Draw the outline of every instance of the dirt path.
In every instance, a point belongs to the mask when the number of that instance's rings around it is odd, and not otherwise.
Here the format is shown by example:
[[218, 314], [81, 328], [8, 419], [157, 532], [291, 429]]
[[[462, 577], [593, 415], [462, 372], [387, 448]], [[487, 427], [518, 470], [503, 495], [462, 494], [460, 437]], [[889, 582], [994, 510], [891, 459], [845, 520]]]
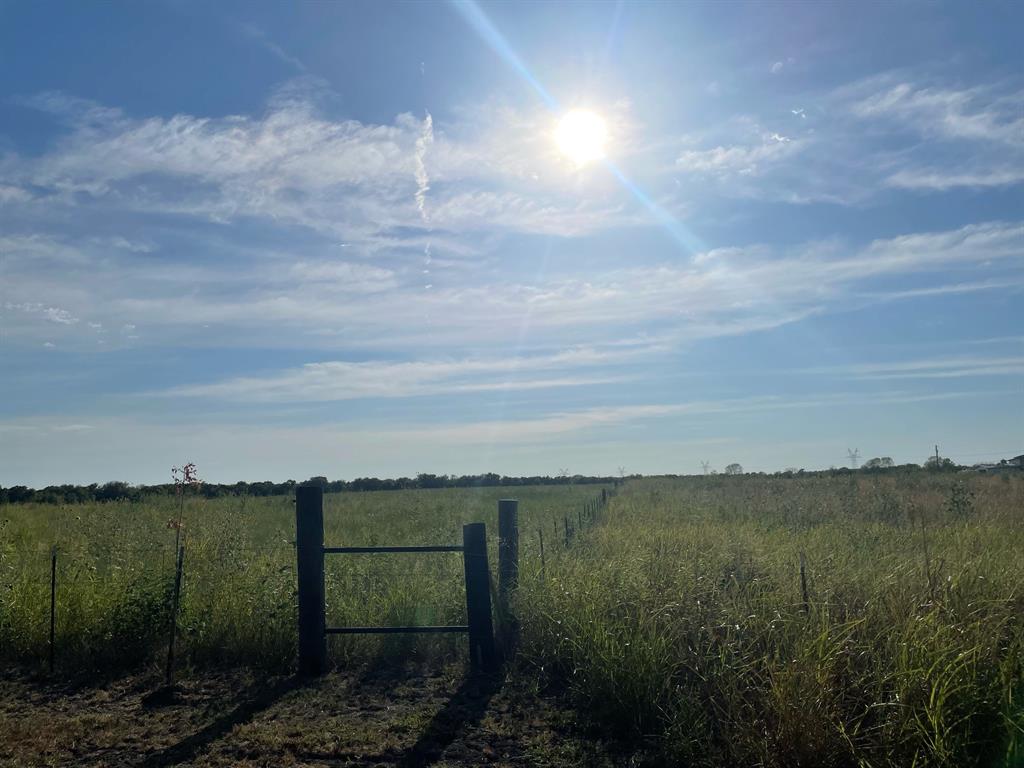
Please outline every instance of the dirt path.
[[509, 681], [495, 682], [465, 676], [461, 668], [449, 667], [440, 672], [336, 673], [308, 683], [288, 677], [260, 679], [247, 672], [197, 676], [180, 681], [180, 695], [175, 703], [153, 706], [146, 702], [156, 683], [153, 678], [124, 678], [98, 688], [62, 688], [17, 677], [0, 680], [0, 766], [137, 766], [141, 768], [175, 765], [220, 766], [493, 766], [606, 767], [634, 763], [611, 755], [606, 745], [581, 737], [572, 714], [554, 699], [529, 693]]

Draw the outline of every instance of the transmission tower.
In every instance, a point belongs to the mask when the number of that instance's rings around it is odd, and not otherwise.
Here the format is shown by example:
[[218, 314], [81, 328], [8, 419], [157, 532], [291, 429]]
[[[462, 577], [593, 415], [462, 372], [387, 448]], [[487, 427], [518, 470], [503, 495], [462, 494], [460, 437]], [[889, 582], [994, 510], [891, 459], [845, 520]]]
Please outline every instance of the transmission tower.
[[860, 454], [859, 449], [848, 449], [848, 457], [850, 461], [851, 465], [851, 469], [857, 469], [859, 465], [859, 460]]
[[708, 476], [710, 469], [711, 465], [709, 461], [702, 460], [700, 463], [702, 468], [703, 474]]

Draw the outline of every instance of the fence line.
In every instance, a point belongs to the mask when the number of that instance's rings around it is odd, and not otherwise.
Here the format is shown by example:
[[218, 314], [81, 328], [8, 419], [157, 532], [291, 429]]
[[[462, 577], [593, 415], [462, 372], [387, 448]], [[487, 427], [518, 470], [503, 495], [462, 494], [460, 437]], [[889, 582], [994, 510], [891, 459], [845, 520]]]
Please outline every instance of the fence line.
[[[470, 635], [472, 658], [482, 667], [492, 669], [496, 661], [490, 599], [490, 578], [487, 566], [487, 541], [483, 523], [464, 525], [462, 545], [373, 547], [323, 547], [322, 500], [321, 494], [320, 554], [340, 554], [420, 552], [459, 552], [463, 554], [467, 593], [467, 613], [471, 616], [466, 625], [443, 625], [436, 627], [368, 627], [328, 628], [324, 622], [322, 638], [329, 634], [364, 634], [372, 632], [390, 633], [404, 631], [423, 633], [465, 631]], [[181, 549], [172, 553], [172, 544], [129, 545], [93, 550], [78, 550], [22, 544], [0, 544], [0, 563], [40, 555], [40, 565], [49, 560], [49, 632], [46, 657], [51, 673], [55, 668], [58, 652], [58, 578], [75, 583], [81, 574], [80, 568], [103, 571], [102, 579], [108, 578], [107, 567], [97, 569], [98, 560], [139, 556], [148, 568], [158, 565], [160, 571], [164, 571], [169, 554], [175, 574], [168, 642], [166, 679], [171, 680], [175, 654], [176, 616], [181, 587]], [[515, 618], [512, 614], [510, 596], [519, 582], [519, 552], [518, 501], [509, 499], [499, 500], [497, 587], [498, 601], [497, 611], [503, 636], [507, 641], [514, 637]], [[191, 549], [206, 555], [234, 555], [295, 554], [298, 560], [282, 564], [285, 569], [301, 571], [301, 535], [297, 528], [295, 541], [265, 545], [223, 543], [209, 546], [192, 543]], [[571, 527], [569, 515], [564, 516], [566, 549], [585, 527], [595, 524], [615, 490], [602, 489], [600, 495], [584, 501], [577, 515], [577, 526]], [[546, 577], [546, 555], [543, 528], [539, 529], [541, 574]], [[302, 610], [303, 573], [297, 573], [300, 614]], [[240, 575], [226, 566], [225, 578], [232, 581]], [[62, 586], [61, 605], [74, 598]], [[244, 563], [225, 561], [216, 565], [245, 567]], [[554, 515], [556, 545], [560, 535], [559, 522]], [[208, 582], [193, 591], [206, 592], [210, 586]], [[469, 608], [471, 601], [477, 604], [473, 610]], [[321, 561], [320, 579], [324, 577]]]
[[[577, 510], [577, 527], [573, 527], [570, 522], [570, 516], [564, 516], [564, 542], [566, 550], [571, 546], [576, 536], [586, 528], [599, 522], [600, 514], [607, 506], [610, 500], [615, 494], [618, 484], [616, 484], [610, 493], [606, 488], [601, 488], [601, 493], [592, 499], [585, 501], [581, 508]], [[558, 526], [556, 522], [555, 527], [556, 538], [558, 534]]]

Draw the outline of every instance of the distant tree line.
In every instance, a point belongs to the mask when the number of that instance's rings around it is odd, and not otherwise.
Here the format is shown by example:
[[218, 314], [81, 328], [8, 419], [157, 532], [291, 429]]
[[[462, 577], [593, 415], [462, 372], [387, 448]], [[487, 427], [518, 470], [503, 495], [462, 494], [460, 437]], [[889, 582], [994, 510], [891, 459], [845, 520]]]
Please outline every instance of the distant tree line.
[[[576, 475], [511, 477], [492, 473], [456, 476], [422, 473], [413, 478], [405, 477], [392, 479], [358, 478], [350, 481], [330, 480], [320, 475], [304, 482], [321, 485], [326, 493], [452, 488], [540, 485], [559, 485], [609, 483], [618, 478]], [[118, 480], [101, 484], [79, 485], [56, 485], [35, 489], [24, 486], [0, 487], [0, 504], [33, 502], [69, 504], [102, 501], [137, 501], [148, 497], [174, 495], [176, 490], [174, 483], [151, 485], [133, 485]], [[203, 482], [188, 492], [208, 498], [231, 496], [267, 496], [291, 494], [298, 483], [294, 479], [279, 483], [264, 481], [227, 484]]]
[[[784, 477], [803, 476], [831, 476], [857, 474], [875, 474], [927, 472], [953, 472], [970, 468], [960, 465], [948, 458], [938, 458], [931, 456], [922, 464], [910, 463], [897, 465], [891, 457], [877, 457], [869, 459], [856, 469], [847, 467], [834, 467], [824, 470], [808, 470], [791, 467], [781, 471], [771, 472], [755, 472], [745, 473], [743, 467], [737, 463], [728, 464], [722, 472], [726, 475], [737, 475], [748, 474], [762, 476]], [[1008, 466], [1024, 466], [1024, 459], [1016, 464], [1002, 463]], [[705, 474], [718, 475], [712, 470]]]

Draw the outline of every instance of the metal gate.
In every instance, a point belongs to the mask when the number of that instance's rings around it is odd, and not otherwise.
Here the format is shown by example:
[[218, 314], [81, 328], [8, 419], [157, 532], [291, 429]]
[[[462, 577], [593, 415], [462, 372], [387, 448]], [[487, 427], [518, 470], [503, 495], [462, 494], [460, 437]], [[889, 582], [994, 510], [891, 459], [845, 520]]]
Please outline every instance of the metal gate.
[[[471, 665], [483, 671], [494, 672], [498, 665], [493, 632], [485, 524], [481, 522], [463, 525], [463, 545], [355, 547], [324, 547], [323, 506], [323, 489], [319, 486], [298, 486], [296, 490], [296, 539], [298, 595], [298, 660], [300, 673], [308, 675], [322, 675], [327, 669], [327, 635], [334, 634], [457, 633], [468, 633]], [[467, 624], [438, 626], [330, 627], [326, 626], [324, 559], [327, 554], [373, 554], [434, 553], [461, 552], [463, 556], [466, 591]]]

